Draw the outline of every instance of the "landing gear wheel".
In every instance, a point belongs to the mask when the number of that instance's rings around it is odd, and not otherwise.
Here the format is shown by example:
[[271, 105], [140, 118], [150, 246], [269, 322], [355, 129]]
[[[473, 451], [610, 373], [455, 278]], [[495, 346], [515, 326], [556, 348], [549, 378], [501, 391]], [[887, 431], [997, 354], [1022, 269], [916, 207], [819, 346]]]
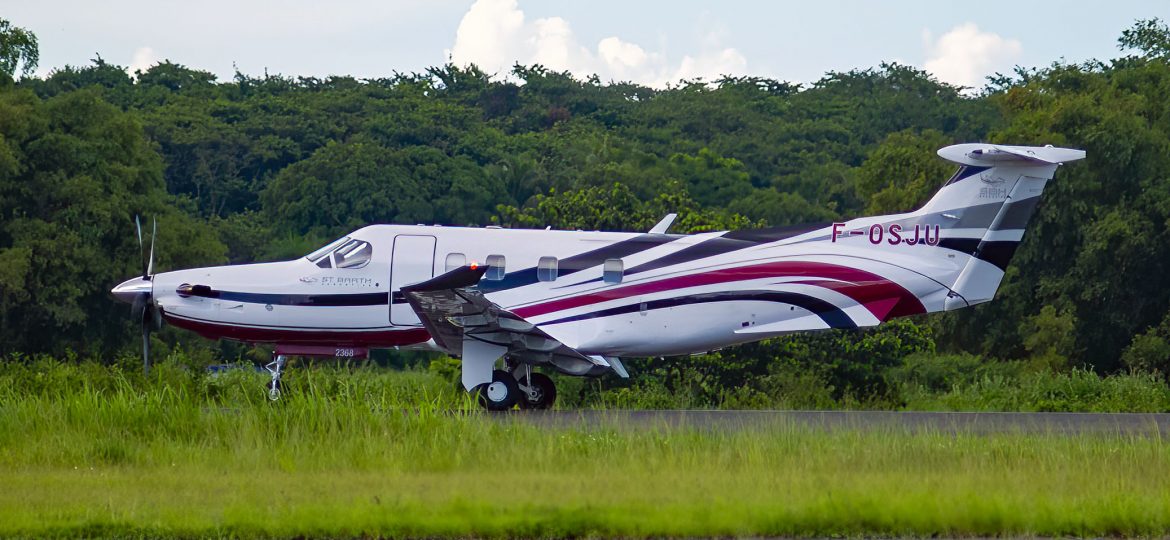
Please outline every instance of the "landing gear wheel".
[[282, 392], [282, 384], [280, 380], [273, 380], [266, 383], [266, 387], [268, 391], [268, 399], [272, 401], [276, 401], [280, 399]]
[[555, 385], [551, 378], [541, 373], [531, 373], [531, 384], [528, 377], [521, 378], [517, 385], [521, 386], [519, 403], [520, 407], [526, 409], [550, 409], [556, 400], [556, 390]]
[[510, 373], [500, 370], [495, 370], [492, 374], [492, 382], [477, 387], [478, 400], [485, 409], [492, 411], [501, 411], [510, 409], [515, 406], [522, 393], [515, 379]]
[[283, 371], [287, 361], [287, 357], [283, 355], [277, 355], [273, 362], [266, 365], [265, 368], [271, 375], [271, 380], [265, 385], [268, 390], [267, 395], [269, 400], [276, 401], [280, 399], [282, 390], [281, 379]]

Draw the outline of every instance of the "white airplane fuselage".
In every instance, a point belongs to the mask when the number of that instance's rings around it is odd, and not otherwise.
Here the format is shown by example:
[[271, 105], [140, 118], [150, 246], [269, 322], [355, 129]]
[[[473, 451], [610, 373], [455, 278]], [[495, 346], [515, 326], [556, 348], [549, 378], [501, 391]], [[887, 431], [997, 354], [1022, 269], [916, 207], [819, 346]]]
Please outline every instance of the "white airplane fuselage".
[[[823, 286], [847, 278], [857, 290], [894, 281], [906, 290], [890, 301], [917, 298], [930, 305], [910, 307], [912, 313], [941, 310], [949, 289], [920, 271], [899, 266], [898, 258], [887, 253], [873, 253], [868, 241], [822, 241], [738, 246], [738, 250], [697, 261], [642, 271], [637, 267], [708, 242], [719, 242], [722, 232], [686, 236], [594, 232], [375, 225], [355, 231], [348, 238], [369, 242], [373, 249], [369, 263], [359, 268], [323, 268], [305, 258], [284, 262], [201, 268], [155, 274], [152, 294], [168, 323], [209, 337], [254, 342], [367, 348], [426, 347], [430, 339], [410, 305], [400, 298], [399, 287], [435, 277], [449, 270], [448, 262], [485, 264], [489, 257], [503, 256], [505, 280], [492, 280], [491, 270], [480, 284], [487, 298], [536, 324], [582, 353], [609, 356], [661, 356], [706, 351], [791, 331], [765, 328], [801, 318], [816, 328], [831, 326], [805, 306], [766, 298], [766, 292], [787, 292], [836, 305], [859, 326], [876, 325], [886, 313], [875, 313], [844, 291]], [[967, 259], [940, 252], [930, 274], [956, 276]], [[621, 283], [605, 282], [603, 274], [606, 260], [622, 261]], [[538, 280], [540, 258], [557, 259], [556, 279]], [[580, 271], [564, 267], [566, 261], [591, 252], [598, 252]], [[207, 285], [213, 293], [206, 296], [176, 292], [183, 285]], [[721, 292], [728, 300], [687, 302], [697, 296]], [[850, 272], [848, 276], [816, 275], [822, 269]], [[902, 262], [922, 266], [921, 257]], [[850, 270], [860, 264], [870, 270]], [[874, 281], [869, 274], [886, 276]]]
[[966, 144], [947, 147], [938, 153], [962, 168], [918, 211], [799, 228], [709, 232], [690, 235], [665, 235], [666, 221], [649, 233], [628, 233], [391, 225], [366, 226], [304, 258], [283, 262], [180, 270], [129, 280], [112, 291], [124, 301], [148, 305], [167, 322], [211, 338], [276, 344], [278, 354], [364, 356], [369, 349], [397, 347], [430, 348], [462, 356], [465, 387], [493, 386], [492, 364], [502, 357], [510, 370], [521, 364], [544, 364], [573, 375], [624, 372], [619, 356], [667, 356], [701, 352], [798, 331], [873, 326], [896, 317], [961, 308], [992, 300], [1045, 186], [1061, 163], [1084, 158], [1082, 150]]

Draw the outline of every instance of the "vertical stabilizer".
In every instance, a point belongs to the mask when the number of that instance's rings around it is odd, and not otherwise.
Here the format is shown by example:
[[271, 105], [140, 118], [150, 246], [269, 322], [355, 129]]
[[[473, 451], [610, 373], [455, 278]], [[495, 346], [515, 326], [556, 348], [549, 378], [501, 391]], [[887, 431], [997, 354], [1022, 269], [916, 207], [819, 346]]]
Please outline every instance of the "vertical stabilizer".
[[947, 298], [945, 309], [950, 310], [988, 301], [992, 299], [1035, 211], [1044, 188], [1060, 164], [1081, 159], [1085, 156], [1084, 151], [1064, 148], [1007, 146], [983, 144], [964, 144], [942, 148], [938, 153], [942, 157], [960, 164], [961, 168], [949, 182], [916, 215], [939, 215], [955, 223], [944, 240], [951, 248], [971, 255], [950, 288], [952, 292]]

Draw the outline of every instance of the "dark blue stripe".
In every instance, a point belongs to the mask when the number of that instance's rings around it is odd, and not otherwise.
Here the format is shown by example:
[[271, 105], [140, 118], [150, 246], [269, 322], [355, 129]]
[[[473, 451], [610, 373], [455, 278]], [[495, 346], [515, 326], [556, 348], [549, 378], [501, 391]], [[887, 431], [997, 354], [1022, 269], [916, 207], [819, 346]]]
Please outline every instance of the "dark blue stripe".
[[688, 305], [733, 301], [766, 301], [794, 305], [805, 309], [817, 315], [831, 328], [857, 328], [856, 323], [840, 309], [828, 302], [808, 295], [783, 291], [733, 291], [701, 294], [636, 303], [579, 315], [572, 316], [543, 323], [539, 326], [550, 325], [638, 312], [644, 303], [646, 311]]
[[944, 185], [945, 186], [957, 182], [974, 175], [990, 169], [991, 167], [982, 166], [962, 165], [956, 172]]
[[389, 294], [385, 292], [373, 293], [341, 294], [276, 294], [210, 290], [194, 290], [186, 296], [194, 296], [249, 303], [294, 306], [322, 306], [326, 307], [388, 305]]

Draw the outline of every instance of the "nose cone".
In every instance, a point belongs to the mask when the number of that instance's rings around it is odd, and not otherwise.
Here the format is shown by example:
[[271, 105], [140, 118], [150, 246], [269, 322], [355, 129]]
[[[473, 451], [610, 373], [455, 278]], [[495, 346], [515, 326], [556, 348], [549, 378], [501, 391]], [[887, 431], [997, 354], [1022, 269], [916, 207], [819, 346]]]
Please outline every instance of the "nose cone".
[[141, 277], [137, 277], [126, 281], [118, 285], [111, 290], [114, 297], [123, 302], [132, 304], [137, 296], [142, 293], [151, 293], [153, 285], [152, 282]]

